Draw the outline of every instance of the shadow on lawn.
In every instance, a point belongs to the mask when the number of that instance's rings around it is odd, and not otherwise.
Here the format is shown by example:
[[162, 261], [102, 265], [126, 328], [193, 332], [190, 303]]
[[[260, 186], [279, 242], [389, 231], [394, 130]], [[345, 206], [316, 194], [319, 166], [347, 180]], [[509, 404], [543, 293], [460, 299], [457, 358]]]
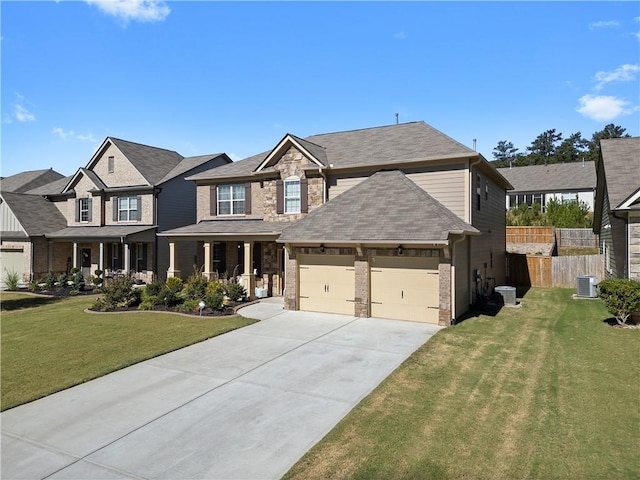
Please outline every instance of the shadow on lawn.
[[43, 296], [32, 296], [23, 298], [7, 300], [2, 300], [0, 303], [0, 310], [5, 311], [10, 311], [36, 307], [50, 304], [58, 302], [63, 297]]
[[[474, 305], [463, 315], [456, 319], [455, 325], [459, 324], [471, 318], [477, 318], [481, 316], [485, 316], [496, 317], [504, 305], [502, 296], [494, 292], [489, 298]], [[517, 303], [520, 303], [521, 299], [525, 296], [530, 289], [530, 286], [516, 286], [516, 293]]]

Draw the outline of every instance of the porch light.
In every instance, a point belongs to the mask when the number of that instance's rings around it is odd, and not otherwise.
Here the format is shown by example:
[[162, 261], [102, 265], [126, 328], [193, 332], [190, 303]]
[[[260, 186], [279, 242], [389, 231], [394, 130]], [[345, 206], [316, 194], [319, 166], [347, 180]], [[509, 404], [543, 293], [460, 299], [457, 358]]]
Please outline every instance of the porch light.
[[322, 243], [319, 248], [320, 252], [323, 253], [325, 252], [325, 247]]
[[397, 252], [399, 256], [402, 256], [403, 254], [403, 249], [402, 245], [399, 245], [397, 248]]

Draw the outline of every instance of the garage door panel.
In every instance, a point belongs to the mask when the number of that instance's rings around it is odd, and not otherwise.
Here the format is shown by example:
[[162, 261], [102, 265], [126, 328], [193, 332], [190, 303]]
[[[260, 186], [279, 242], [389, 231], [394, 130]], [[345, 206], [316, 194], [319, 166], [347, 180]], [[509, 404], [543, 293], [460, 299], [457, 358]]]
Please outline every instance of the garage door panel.
[[430, 257], [411, 258], [385, 257], [377, 257], [372, 260], [371, 271], [371, 314], [375, 317], [389, 318], [437, 323], [439, 310], [439, 289], [438, 258]]
[[301, 255], [299, 259], [299, 308], [303, 310], [354, 315], [355, 272], [353, 256], [308, 255]]

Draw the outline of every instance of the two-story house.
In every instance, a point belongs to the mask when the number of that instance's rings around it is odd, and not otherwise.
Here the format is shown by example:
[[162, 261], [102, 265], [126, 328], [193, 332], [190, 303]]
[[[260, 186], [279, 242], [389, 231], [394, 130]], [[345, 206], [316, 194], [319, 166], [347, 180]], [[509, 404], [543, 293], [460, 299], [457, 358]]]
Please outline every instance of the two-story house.
[[[108, 137], [97, 150], [85, 168], [79, 168], [74, 175], [40, 187], [27, 193], [39, 195], [56, 208], [64, 222], [60, 227], [43, 232], [47, 243], [47, 252], [33, 252], [37, 258], [28, 261], [39, 267], [27, 273], [30, 278], [40, 279], [47, 271], [64, 272], [73, 267], [81, 268], [85, 275], [91, 275], [97, 268], [109, 273], [116, 272], [134, 272], [140, 280], [150, 281], [154, 274], [166, 275], [168, 268], [168, 244], [166, 239], [156, 237], [157, 230], [174, 228], [194, 222], [196, 218], [196, 189], [194, 183], [183, 178], [232, 162], [224, 153], [185, 158], [177, 152]], [[192, 245], [186, 244], [181, 256], [175, 260], [186, 272], [193, 268], [196, 246], [195, 241]]]
[[479, 154], [421, 121], [389, 126], [311, 136], [304, 139], [288, 134], [271, 150], [188, 178], [197, 184], [197, 223], [159, 233], [170, 241], [170, 265], [168, 275], [182, 275], [176, 261], [184, 242], [199, 242], [204, 273], [211, 277], [218, 275], [238, 276], [252, 297], [256, 285], [274, 295], [283, 295], [285, 308], [422, 321], [447, 324], [467, 311], [479, 295], [505, 280], [505, 192], [512, 186]]
[[593, 228], [594, 232], [600, 236], [600, 248], [605, 260], [605, 276], [616, 278], [628, 278], [640, 281], [640, 137], [626, 137], [620, 138], [603, 139], [600, 143], [600, 153], [597, 176], [597, 189]]

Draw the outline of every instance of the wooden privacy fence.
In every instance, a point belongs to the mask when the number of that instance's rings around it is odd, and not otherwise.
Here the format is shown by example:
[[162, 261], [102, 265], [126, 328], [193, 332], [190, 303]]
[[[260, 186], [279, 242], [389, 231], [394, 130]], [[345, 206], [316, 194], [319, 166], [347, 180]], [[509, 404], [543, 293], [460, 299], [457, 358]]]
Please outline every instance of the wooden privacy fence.
[[555, 243], [555, 227], [531, 227], [527, 226], [523, 227], [511, 226], [507, 226], [506, 241], [508, 243], [525, 244], [551, 244]]
[[599, 248], [598, 236], [590, 229], [580, 228], [557, 228], [556, 233], [557, 243], [559, 247], [588, 247]]
[[552, 257], [509, 253], [508, 258], [508, 275], [507, 282], [512, 285], [525, 286], [554, 287], [575, 287], [577, 276], [582, 275], [589, 275], [596, 276], [599, 281], [604, 279], [604, 260], [603, 255], [585, 255]]

